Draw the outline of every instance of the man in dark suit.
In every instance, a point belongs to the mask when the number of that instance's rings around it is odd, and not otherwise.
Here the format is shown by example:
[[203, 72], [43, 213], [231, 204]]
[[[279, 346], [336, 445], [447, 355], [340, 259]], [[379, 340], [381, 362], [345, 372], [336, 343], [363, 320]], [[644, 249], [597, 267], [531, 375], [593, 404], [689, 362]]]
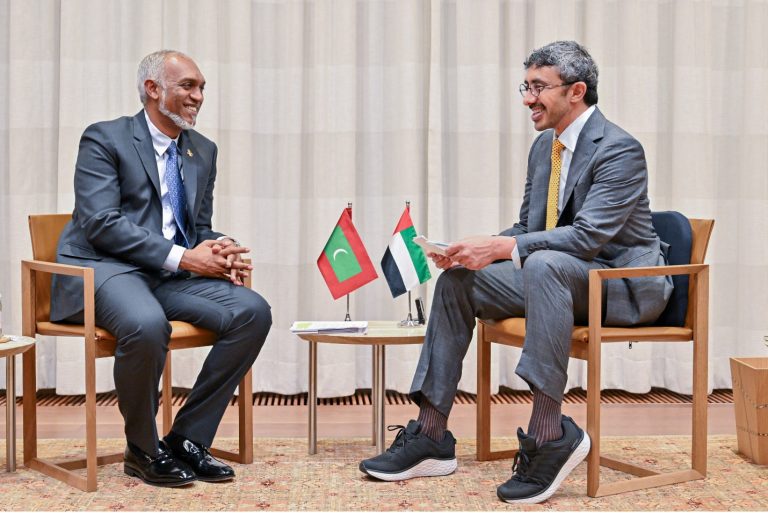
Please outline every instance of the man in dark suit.
[[[58, 262], [95, 268], [96, 323], [116, 336], [114, 379], [126, 432], [125, 472], [156, 486], [181, 486], [194, 480], [221, 481], [234, 478], [234, 469], [213, 458], [208, 451], [226, 407], [240, 380], [256, 359], [271, 325], [270, 307], [260, 295], [242, 286], [242, 280], [252, 268], [240, 259], [250, 250], [211, 228], [217, 149], [215, 144], [192, 129], [203, 101], [204, 77], [192, 59], [177, 51], [159, 51], [145, 57], [139, 66], [137, 87], [144, 107], [137, 115], [89, 125], [81, 139], [74, 179], [76, 200], [72, 219], [60, 237], [57, 253]], [[155, 421], [158, 405], [158, 387], [165, 361], [171, 329], [169, 320], [182, 320], [213, 331], [219, 336], [207, 357], [189, 397], [177, 415], [169, 435], [159, 442]], [[68, 277], [55, 277], [52, 289], [52, 320], [82, 322], [83, 310], [82, 281]]]
[[[520, 91], [539, 135], [530, 149], [524, 198], [518, 223], [496, 236], [467, 238], [451, 245], [444, 256], [430, 254], [437, 266], [445, 271], [437, 281], [429, 325], [411, 391], [420, 408], [419, 418], [403, 429], [388, 452], [360, 463], [361, 471], [380, 479], [395, 480], [452, 473], [456, 469], [455, 440], [446, 427], [462, 368], [462, 362], [471, 341], [476, 318], [493, 319], [526, 316], [526, 341], [516, 373], [530, 385], [533, 393], [533, 409], [527, 433], [518, 428], [520, 447], [511, 479], [497, 488], [500, 499], [513, 503], [536, 503], [547, 499], [590, 450], [589, 436], [561, 411], [573, 325], [588, 322], [588, 273], [591, 269], [664, 265], [665, 249], [653, 229], [647, 194], [647, 171], [643, 148], [637, 140], [605, 118], [596, 106], [598, 69], [587, 50], [573, 41], [557, 41], [534, 51], [525, 62], [526, 74]], [[662, 313], [673, 288], [668, 276], [627, 280], [611, 280], [605, 286], [605, 323], [612, 326], [652, 322]]]

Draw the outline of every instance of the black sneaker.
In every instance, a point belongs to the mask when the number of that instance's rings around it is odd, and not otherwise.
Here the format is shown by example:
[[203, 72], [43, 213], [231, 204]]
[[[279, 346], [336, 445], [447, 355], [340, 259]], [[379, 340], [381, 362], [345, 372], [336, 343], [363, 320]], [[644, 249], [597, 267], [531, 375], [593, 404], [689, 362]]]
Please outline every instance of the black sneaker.
[[400, 425], [387, 427], [390, 431], [400, 429], [389, 449], [376, 457], [361, 461], [358, 468], [364, 473], [375, 478], [387, 481], [399, 481], [417, 477], [441, 476], [453, 473], [457, 467], [457, 461], [455, 455], [455, 447], [456, 441], [450, 431], [446, 431], [443, 439], [439, 444], [421, 432], [421, 426], [419, 422], [411, 420], [406, 427]]
[[513, 475], [508, 481], [498, 487], [497, 494], [500, 499], [508, 503], [531, 504], [542, 502], [552, 496], [566, 477], [588, 454], [590, 447], [590, 437], [576, 425], [570, 417], [562, 416], [563, 437], [558, 440], [547, 442], [537, 448], [535, 439], [524, 434], [520, 427], [517, 432], [520, 447], [513, 464]]

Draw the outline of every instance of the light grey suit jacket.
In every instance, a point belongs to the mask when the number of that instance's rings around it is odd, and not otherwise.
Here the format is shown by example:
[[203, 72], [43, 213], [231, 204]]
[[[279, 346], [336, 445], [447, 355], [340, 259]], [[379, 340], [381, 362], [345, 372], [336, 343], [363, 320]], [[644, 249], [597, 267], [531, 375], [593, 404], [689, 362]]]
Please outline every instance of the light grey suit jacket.
[[[81, 138], [74, 179], [75, 203], [72, 221], [66, 225], [59, 240], [57, 251], [57, 262], [90, 267], [95, 269], [95, 285], [97, 289], [109, 278], [118, 274], [140, 270], [159, 274], [174, 242], [163, 237], [162, 230], [162, 213], [160, 181], [150, 133], [142, 110], [134, 116], [93, 124], [87, 128]], [[221, 234], [211, 229], [217, 149], [214, 143], [193, 130], [183, 130], [179, 140], [179, 153], [182, 163], [188, 211], [189, 244], [193, 247], [200, 241], [218, 238]], [[82, 279], [55, 275], [52, 286], [51, 317], [52, 321], [63, 320], [83, 310]]]
[[[537, 250], [561, 251], [587, 261], [595, 261], [614, 268], [664, 265], [667, 247], [658, 237], [653, 228], [647, 193], [647, 169], [643, 148], [637, 140], [604, 117], [596, 108], [580, 133], [570, 167], [564, 192], [563, 207], [556, 228], [546, 231], [546, 209], [551, 160], [552, 129], [545, 131], [534, 142], [529, 154], [527, 178], [519, 222], [500, 234], [515, 236], [521, 261]], [[606, 284], [606, 300], [605, 321], [607, 325], [628, 325], [653, 323], [663, 310], [674, 286], [668, 276], [627, 280], [609, 280]]]

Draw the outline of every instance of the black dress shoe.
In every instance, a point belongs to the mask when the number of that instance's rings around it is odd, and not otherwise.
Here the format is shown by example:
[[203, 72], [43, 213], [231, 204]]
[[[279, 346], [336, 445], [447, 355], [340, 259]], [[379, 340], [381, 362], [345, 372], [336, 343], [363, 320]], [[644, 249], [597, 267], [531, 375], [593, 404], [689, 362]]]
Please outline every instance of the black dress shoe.
[[196, 480], [196, 476], [188, 465], [174, 457], [164, 442], [160, 440], [159, 451], [157, 457], [151, 457], [129, 442], [124, 454], [124, 471], [127, 475], [137, 477], [146, 483], [154, 486], [167, 487], [175, 487], [187, 485]]
[[206, 447], [174, 433], [170, 432], [164, 439], [174, 456], [191, 467], [199, 480], [209, 482], [216, 482], [230, 480], [235, 477], [235, 472], [231, 467], [214, 458]]

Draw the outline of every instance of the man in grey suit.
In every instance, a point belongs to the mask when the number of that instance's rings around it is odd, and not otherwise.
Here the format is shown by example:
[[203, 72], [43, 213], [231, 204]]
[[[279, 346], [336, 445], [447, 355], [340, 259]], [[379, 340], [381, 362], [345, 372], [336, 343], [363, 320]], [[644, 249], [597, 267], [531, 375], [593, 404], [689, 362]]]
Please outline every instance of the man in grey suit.
[[[589, 451], [590, 439], [570, 418], [561, 414], [572, 328], [588, 320], [588, 270], [615, 267], [664, 265], [666, 251], [652, 227], [647, 190], [647, 168], [640, 142], [606, 119], [596, 106], [598, 69], [586, 49], [572, 41], [559, 41], [535, 50], [525, 62], [526, 76], [520, 90], [536, 129], [544, 132], [535, 139], [529, 154], [527, 179], [519, 223], [495, 236], [472, 237], [450, 245], [445, 256], [429, 255], [444, 272], [436, 284], [431, 316], [411, 392], [420, 407], [419, 417], [403, 428], [388, 451], [359, 465], [362, 471], [378, 479], [395, 480], [448, 474], [456, 469], [455, 440], [446, 427], [462, 368], [462, 362], [471, 340], [476, 318], [497, 319], [515, 316], [526, 316], [526, 341], [516, 373], [530, 385], [533, 393], [533, 409], [527, 433], [518, 428], [520, 447], [512, 477], [497, 489], [498, 496], [509, 503], [537, 503], [547, 499]], [[605, 324], [624, 325], [653, 322], [662, 313], [673, 287], [668, 277], [608, 281], [605, 290]]]
[[[242, 280], [252, 268], [240, 259], [248, 250], [234, 239], [212, 230], [213, 192], [216, 175], [217, 146], [193, 129], [203, 98], [205, 79], [192, 59], [177, 51], [159, 51], [146, 56], [139, 65], [137, 87], [144, 107], [137, 115], [93, 124], [86, 129], [81, 139], [74, 179], [76, 201], [72, 220], [63, 230], [57, 249], [58, 262], [91, 267], [95, 270], [96, 323], [116, 336], [114, 379], [126, 432], [125, 472], [156, 486], [181, 486], [195, 480], [222, 481], [234, 478], [234, 469], [213, 458], [208, 451], [226, 407], [242, 377], [254, 363], [271, 326], [270, 305], [258, 294], [242, 286]], [[160, 442], [155, 422], [158, 405], [158, 385], [165, 362], [171, 330], [169, 320], [182, 320], [213, 331], [219, 336], [207, 357], [190, 395], [176, 417], [169, 435]], [[52, 287], [52, 320], [83, 322], [82, 280], [57, 276]]]

